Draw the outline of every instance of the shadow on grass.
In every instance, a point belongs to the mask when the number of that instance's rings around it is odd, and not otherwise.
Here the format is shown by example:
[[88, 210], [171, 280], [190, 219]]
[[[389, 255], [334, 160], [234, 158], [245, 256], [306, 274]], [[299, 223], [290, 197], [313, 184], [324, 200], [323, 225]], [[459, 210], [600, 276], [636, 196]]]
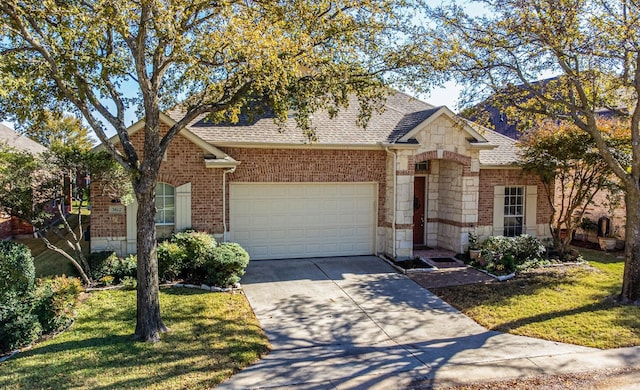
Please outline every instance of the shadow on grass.
[[135, 325], [135, 292], [123, 292], [95, 293], [71, 329], [58, 337], [21, 354], [0, 365], [0, 381], [8, 388], [89, 388], [96, 389], [119, 388], [210, 388], [257, 359], [267, 351], [268, 344], [242, 296], [229, 297], [197, 290], [177, 289], [163, 289], [161, 295], [163, 319], [171, 331], [162, 335], [161, 341], [155, 344], [134, 342], [132, 336]]

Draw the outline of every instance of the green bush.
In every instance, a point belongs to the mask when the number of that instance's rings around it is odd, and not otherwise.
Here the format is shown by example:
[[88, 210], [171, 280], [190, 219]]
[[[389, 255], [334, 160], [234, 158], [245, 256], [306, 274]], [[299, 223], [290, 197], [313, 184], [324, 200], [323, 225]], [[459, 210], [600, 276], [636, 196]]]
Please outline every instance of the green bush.
[[8, 352], [30, 344], [38, 338], [41, 333], [41, 328], [37, 316], [32, 312], [33, 294], [21, 295], [15, 292], [9, 292], [0, 296], [0, 354]]
[[216, 241], [212, 236], [205, 232], [187, 231], [175, 234], [170, 241], [176, 244], [184, 250], [184, 256], [185, 254], [183, 269], [188, 269], [192, 271], [196, 271], [204, 265], [210, 253], [216, 246]]
[[117, 282], [128, 276], [135, 276], [137, 271], [137, 257], [134, 255], [130, 255], [124, 258], [119, 258], [114, 251], [104, 251], [100, 252], [91, 253], [88, 258], [91, 269], [92, 277], [96, 280], [100, 281], [109, 276], [113, 277], [113, 281]]
[[37, 316], [44, 333], [50, 333], [58, 331], [66, 327], [73, 319], [75, 314], [74, 310], [78, 301], [79, 294], [83, 291], [82, 285], [79, 279], [67, 277], [63, 275], [39, 280], [35, 296], [35, 301], [34, 312]]
[[178, 244], [170, 241], [165, 241], [157, 245], [157, 249], [158, 269], [160, 278], [168, 280], [173, 280], [178, 277], [181, 273], [185, 264], [186, 254], [185, 250]]
[[11, 291], [16, 291], [20, 292], [32, 290], [35, 286], [35, 271], [34, 260], [28, 247], [22, 244], [11, 241], [0, 241], [0, 293]]
[[239, 244], [233, 243], [222, 243], [213, 249], [207, 258], [204, 266], [206, 274], [205, 279], [209, 284], [224, 287], [237, 283], [244, 274], [249, 261], [249, 255]]
[[540, 258], [545, 251], [545, 247], [537, 238], [524, 234], [517, 237], [512, 237], [496, 236], [487, 238], [481, 245], [482, 250], [480, 259], [474, 262], [474, 265], [478, 265], [490, 272], [496, 274], [506, 274], [523, 269], [523, 264], [535, 264], [534, 260]]
[[132, 254], [124, 258], [119, 258], [119, 265], [116, 276], [121, 282], [128, 277], [136, 277], [137, 273], [137, 256]]
[[137, 280], [135, 277], [127, 276], [120, 281], [122, 285], [125, 290], [132, 290], [136, 289], [137, 285]]
[[513, 257], [515, 264], [520, 264], [532, 259], [539, 258], [545, 251], [545, 249], [541, 242], [537, 238], [524, 234], [517, 237], [508, 237], [500, 236], [490, 237], [485, 240], [482, 245], [482, 250], [491, 252], [493, 255], [501, 257], [509, 255]]
[[93, 279], [100, 280], [106, 276], [115, 276], [120, 266], [118, 257], [115, 252], [111, 251], [92, 252], [89, 256], [88, 259]]
[[0, 352], [7, 352], [31, 343], [40, 335], [41, 328], [36, 315], [32, 311], [35, 283], [35, 270], [33, 258], [28, 248], [24, 245], [8, 241], [0, 241]]

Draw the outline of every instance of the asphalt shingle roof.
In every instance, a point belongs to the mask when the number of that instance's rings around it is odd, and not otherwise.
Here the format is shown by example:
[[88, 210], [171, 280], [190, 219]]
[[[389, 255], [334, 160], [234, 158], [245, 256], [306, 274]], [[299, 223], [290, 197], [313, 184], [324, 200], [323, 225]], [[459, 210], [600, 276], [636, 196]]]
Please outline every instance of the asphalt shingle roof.
[[12, 129], [0, 123], [0, 143], [5, 143], [9, 146], [22, 151], [27, 151], [33, 154], [38, 154], [43, 152], [47, 150], [44, 146], [16, 132]]
[[[348, 108], [342, 110], [331, 119], [327, 112], [319, 112], [312, 115], [311, 124], [316, 132], [317, 140], [314, 144], [323, 145], [341, 145], [364, 146], [377, 145], [383, 143], [396, 143], [399, 139], [435, 113], [439, 108], [400, 92], [388, 96], [381, 113], [374, 112], [365, 129], [358, 125], [359, 106], [354, 98]], [[274, 123], [273, 116], [268, 113], [251, 122], [243, 116], [236, 124], [216, 124], [207, 121], [205, 115], [198, 118], [188, 125], [187, 129], [208, 143], [215, 145], [235, 144], [300, 145], [310, 142], [296, 125], [295, 121], [292, 117], [279, 127]], [[511, 165], [516, 159], [516, 149], [514, 141], [491, 130], [470, 123], [470, 125], [486, 138], [493, 145], [497, 145], [497, 149], [480, 151], [480, 164], [485, 165]], [[183, 113], [176, 109], [165, 113], [175, 120], [179, 120]]]

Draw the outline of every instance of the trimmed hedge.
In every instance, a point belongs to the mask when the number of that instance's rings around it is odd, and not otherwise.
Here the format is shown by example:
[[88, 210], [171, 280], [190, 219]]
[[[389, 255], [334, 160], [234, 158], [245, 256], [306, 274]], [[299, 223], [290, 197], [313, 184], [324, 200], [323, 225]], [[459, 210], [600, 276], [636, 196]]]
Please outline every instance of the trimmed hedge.
[[237, 283], [244, 273], [249, 261], [249, 254], [237, 243], [223, 243], [217, 244], [212, 236], [204, 232], [187, 231], [176, 234], [168, 240], [158, 244], [157, 251], [159, 275], [162, 279], [171, 280], [182, 278], [198, 281], [203, 279], [207, 283], [221, 287], [225, 287]]
[[173, 280], [180, 275], [184, 267], [186, 256], [185, 250], [177, 243], [169, 241], [164, 241], [158, 244], [157, 251], [159, 277], [166, 280]]
[[184, 268], [196, 271], [204, 265], [209, 254], [216, 246], [216, 241], [212, 236], [205, 232], [187, 231], [175, 234], [170, 241], [176, 244], [183, 249], [185, 257], [184, 260]]
[[237, 283], [244, 274], [249, 261], [249, 255], [238, 243], [222, 243], [215, 248], [207, 259], [205, 264], [206, 280], [209, 284], [224, 287]]

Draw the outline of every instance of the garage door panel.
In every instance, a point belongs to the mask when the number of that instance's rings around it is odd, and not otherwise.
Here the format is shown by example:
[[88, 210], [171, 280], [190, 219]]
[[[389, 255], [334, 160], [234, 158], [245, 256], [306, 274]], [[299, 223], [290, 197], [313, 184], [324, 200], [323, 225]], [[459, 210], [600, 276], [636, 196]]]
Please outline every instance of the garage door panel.
[[373, 254], [375, 246], [375, 230], [377, 194], [377, 186], [371, 183], [347, 183], [323, 184], [301, 183], [231, 183], [230, 188], [231, 239], [241, 244], [250, 254], [252, 259], [263, 259]]

